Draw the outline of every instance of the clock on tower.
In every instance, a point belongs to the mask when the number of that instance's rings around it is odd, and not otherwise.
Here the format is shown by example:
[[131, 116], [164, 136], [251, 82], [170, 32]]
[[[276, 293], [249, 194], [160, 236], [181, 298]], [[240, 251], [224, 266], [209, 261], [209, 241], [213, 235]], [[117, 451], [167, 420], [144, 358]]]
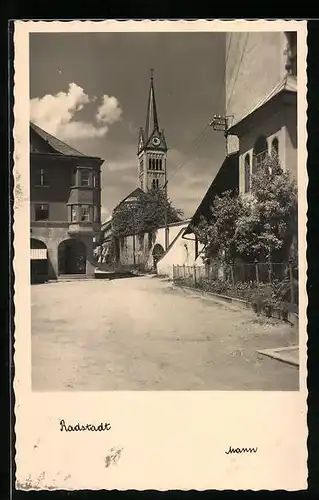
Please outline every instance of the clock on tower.
[[137, 154], [138, 158], [138, 186], [145, 191], [152, 189], [159, 189], [165, 185], [166, 179], [166, 160], [168, 148], [167, 147], [163, 130], [160, 129], [157, 111], [154, 86], [153, 71], [151, 71], [151, 77], [149, 94], [146, 118], [145, 127], [140, 129]]

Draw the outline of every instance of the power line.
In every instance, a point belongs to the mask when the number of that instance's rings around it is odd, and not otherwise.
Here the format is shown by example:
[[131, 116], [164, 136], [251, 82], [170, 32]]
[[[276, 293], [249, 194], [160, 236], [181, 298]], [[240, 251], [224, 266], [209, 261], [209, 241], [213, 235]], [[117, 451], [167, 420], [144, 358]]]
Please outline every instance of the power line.
[[179, 164], [175, 163], [176, 167], [172, 174], [169, 177], [166, 182], [172, 178], [185, 164], [189, 162], [191, 158], [190, 154], [194, 152], [198, 147], [204, 137], [206, 132], [209, 127], [209, 123], [208, 122], [205, 126], [196, 137], [190, 144], [188, 149], [188, 153], [189, 157], [187, 158]]
[[[199, 146], [207, 131], [209, 127], [209, 124], [207, 124], [202, 131], [194, 143], [194, 150], [191, 152], [193, 152], [198, 149]], [[170, 174], [169, 180], [171, 180], [173, 176], [185, 166], [191, 159], [191, 157], [189, 157], [176, 168], [171, 175]]]
[[247, 32], [245, 41], [241, 55], [241, 57], [237, 68], [237, 72], [232, 89], [230, 96], [226, 105], [226, 114], [227, 112], [228, 106], [232, 98], [236, 83], [239, 73], [239, 71], [243, 58], [246, 48], [247, 42], [248, 42], [249, 32], [248, 34]]
[[232, 37], [233, 33], [231, 32], [230, 34], [229, 41], [226, 54], [225, 65], [226, 67], [228, 59], [230, 51], [231, 41], [232, 43]]

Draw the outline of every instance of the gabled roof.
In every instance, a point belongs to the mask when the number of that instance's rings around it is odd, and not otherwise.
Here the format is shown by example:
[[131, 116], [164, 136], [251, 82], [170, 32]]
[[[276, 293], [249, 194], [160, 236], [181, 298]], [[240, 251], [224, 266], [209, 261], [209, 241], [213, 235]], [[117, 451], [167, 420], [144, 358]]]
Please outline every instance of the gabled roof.
[[140, 187], [138, 187], [135, 189], [129, 194], [120, 202], [118, 204], [114, 209], [113, 211], [115, 210], [121, 205], [127, 201], [131, 197], [138, 197], [145, 193], [144, 192]]
[[226, 156], [220, 168], [214, 178], [211, 184], [193, 216], [189, 225], [185, 230], [184, 235], [191, 234], [192, 232], [192, 227], [199, 223], [201, 216], [206, 218], [210, 216], [212, 203], [215, 196], [219, 196], [224, 192], [230, 190], [235, 193], [239, 187], [239, 152], [237, 151]]
[[30, 128], [43, 140], [53, 149], [55, 153], [67, 156], [75, 156], [83, 157], [87, 156], [83, 154], [47, 132], [38, 126], [31, 122], [30, 123]]
[[101, 229], [102, 231], [107, 229], [108, 227], [112, 225], [112, 217], [108, 217], [110, 218], [105, 221], [101, 223]]
[[[144, 146], [146, 148], [150, 148], [156, 150], [162, 150], [167, 151], [167, 146], [165, 138], [164, 133], [163, 131], [154, 130], [147, 141]], [[160, 140], [160, 141], [159, 145], [154, 147], [152, 141], [154, 137], [158, 137]]]
[[274, 87], [270, 93], [260, 101], [257, 104], [250, 112], [249, 114], [253, 113], [257, 109], [265, 104], [269, 101], [276, 95], [284, 91], [297, 93], [297, 82], [296, 78], [287, 75], [282, 79], [284, 80], [280, 81], [278, 85]]

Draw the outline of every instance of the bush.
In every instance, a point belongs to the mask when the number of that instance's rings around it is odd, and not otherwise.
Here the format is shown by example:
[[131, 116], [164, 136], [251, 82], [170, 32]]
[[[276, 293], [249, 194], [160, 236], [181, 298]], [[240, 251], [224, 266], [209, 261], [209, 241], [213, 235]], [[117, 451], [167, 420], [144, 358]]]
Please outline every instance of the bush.
[[[213, 280], [205, 278], [201, 278], [194, 284], [193, 277], [181, 278], [174, 280], [176, 284], [196, 288], [208, 292], [214, 293], [244, 300], [251, 303], [255, 312], [258, 314], [265, 313], [269, 318], [275, 314], [281, 319], [288, 320], [288, 313], [291, 309], [291, 290], [289, 277], [282, 280], [274, 280], [271, 284], [260, 282], [257, 286], [257, 282], [239, 282], [233, 287], [231, 281], [227, 280]], [[298, 289], [298, 283], [296, 282], [296, 292]]]

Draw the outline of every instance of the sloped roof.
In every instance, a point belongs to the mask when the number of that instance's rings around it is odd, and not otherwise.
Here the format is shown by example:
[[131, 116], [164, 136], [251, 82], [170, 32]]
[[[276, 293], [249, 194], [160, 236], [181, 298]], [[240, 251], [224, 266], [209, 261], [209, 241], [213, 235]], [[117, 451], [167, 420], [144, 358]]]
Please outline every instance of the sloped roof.
[[297, 93], [297, 82], [296, 78], [289, 75], [287, 75], [282, 79], [284, 80], [280, 81], [278, 85], [274, 87], [270, 93], [260, 101], [257, 104], [250, 112], [249, 114], [253, 113], [254, 111], [265, 104], [269, 101], [276, 95], [284, 91], [293, 92]]
[[39, 136], [45, 141], [49, 144], [54, 151], [59, 154], [69, 156], [76, 156], [85, 157], [86, 155], [73, 148], [65, 143], [59, 139], [50, 134], [38, 126], [31, 122], [30, 123], [30, 128]]
[[152, 134], [154, 130], [159, 130], [159, 126], [157, 110], [155, 96], [154, 84], [153, 79], [153, 73], [151, 73], [151, 78], [149, 96], [148, 102], [146, 119], [145, 128], [144, 133], [145, 131], [145, 139], [148, 140]]
[[137, 187], [130, 193], [121, 201], [118, 204], [114, 209], [115, 210], [121, 205], [127, 201], [130, 197], [137, 197], [144, 193], [144, 192], [141, 188]]
[[201, 216], [209, 217], [213, 200], [215, 196], [219, 196], [224, 192], [228, 190], [235, 192], [239, 189], [239, 170], [238, 166], [239, 158], [239, 152], [237, 151], [226, 156], [221, 166], [204, 196], [183, 235], [192, 234], [192, 226], [196, 226], [200, 220]]
[[138, 152], [139, 152], [144, 148], [154, 147], [151, 143], [153, 136], [155, 135], [159, 137], [161, 142], [156, 149], [161, 150], [167, 151], [167, 146], [164, 135], [164, 131], [160, 129], [157, 109], [156, 102], [154, 85], [153, 70], [151, 70], [151, 75], [150, 86], [147, 109], [146, 117], [145, 128], [141, 128], [139, 133]]
[[296, 77], [286, 75], [280, 82], [249, 111], [245, 116], [235, 123], [229, 128], [227, 132], [231, 134], [236, 134], [236, 131], [239, 130], [243, 123], [246, 123], [249, 118], [259, 110], [263, 108], [275, 98], [281, 94], [285, 93], [296, 94], [297, 92], [297, 81]]

